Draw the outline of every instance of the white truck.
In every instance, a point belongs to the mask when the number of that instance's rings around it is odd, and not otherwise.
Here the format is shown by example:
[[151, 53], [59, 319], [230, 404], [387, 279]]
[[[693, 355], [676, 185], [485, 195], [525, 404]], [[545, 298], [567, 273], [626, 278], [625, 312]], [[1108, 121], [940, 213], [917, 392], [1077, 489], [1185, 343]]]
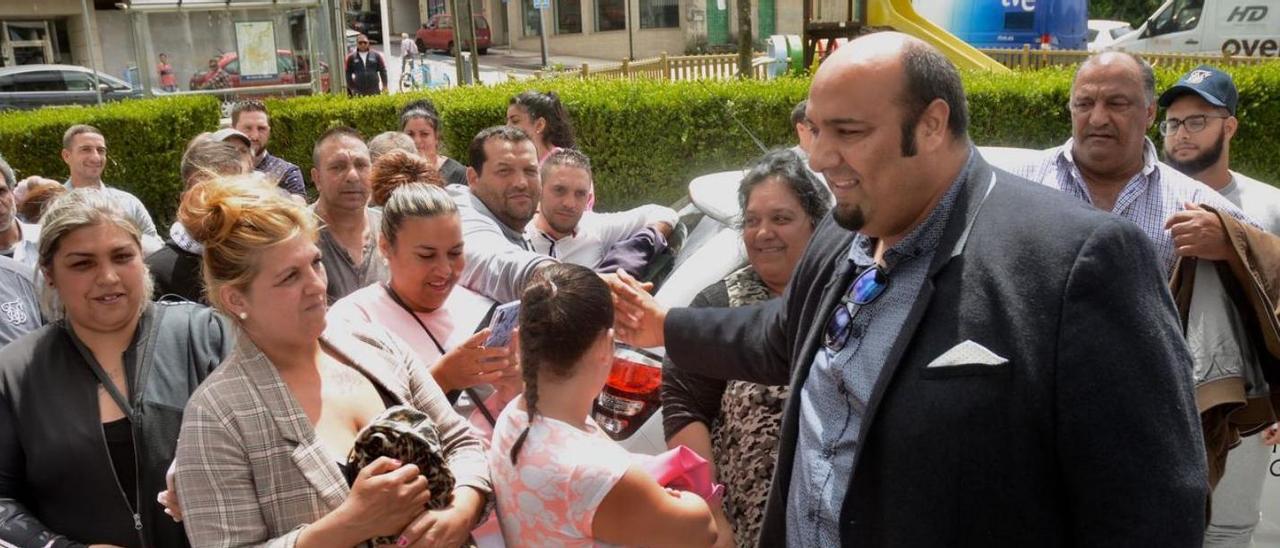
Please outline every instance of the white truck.
[[1106, 48], [1134, 52], [1185, 53], [1274, 58], [1280, 55], [1280, 0], [1167, 0], [1146, 22], [1133, 32], [1118, 39]]

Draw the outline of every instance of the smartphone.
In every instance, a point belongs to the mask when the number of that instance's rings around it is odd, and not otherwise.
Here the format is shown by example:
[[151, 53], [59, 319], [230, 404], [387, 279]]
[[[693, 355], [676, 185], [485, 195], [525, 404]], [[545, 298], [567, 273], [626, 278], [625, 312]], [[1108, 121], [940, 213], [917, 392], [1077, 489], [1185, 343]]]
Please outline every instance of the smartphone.
[[491, 332], [483, 346], [488, 347], [506, 347], [511, 339], [512, 333], [518, 324], [518, 315], [521, 301], [517, 300], [498, 306], [495, 310], [489, 326]]

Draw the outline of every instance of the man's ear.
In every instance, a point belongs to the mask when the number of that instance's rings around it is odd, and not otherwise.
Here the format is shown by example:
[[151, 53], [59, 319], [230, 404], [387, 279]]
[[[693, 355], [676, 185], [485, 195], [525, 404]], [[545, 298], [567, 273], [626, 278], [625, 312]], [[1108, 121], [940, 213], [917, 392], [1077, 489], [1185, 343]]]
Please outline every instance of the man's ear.
[[1224, 129], [1227, 141], [1232, 140], [1236, 134], [1239, 128], [1238, 129], [1239, 120], [1233, 115], [1224, 120]]
[[943, 146], [950, 131], [948, 124], [951, 107], [941, 99], [935, 99], [926, 107], [915, 127], [917, 145], [920, 150], [928, 152], [937, 150]]
[[474, 187], [478, 182], [479, 175], [477, 171], [472, 167], [467, 167], [466, 172], [466, 176], [468, 181], [468, 185]]

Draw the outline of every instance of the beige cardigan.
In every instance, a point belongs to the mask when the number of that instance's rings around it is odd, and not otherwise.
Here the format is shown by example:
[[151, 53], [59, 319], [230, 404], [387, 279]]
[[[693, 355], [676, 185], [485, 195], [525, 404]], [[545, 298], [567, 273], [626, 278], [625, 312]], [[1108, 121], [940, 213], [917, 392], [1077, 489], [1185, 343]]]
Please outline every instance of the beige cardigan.
[[[186, 531], [193, 547], [294, 546], [302, 528], [337, 508], [351, 491], [337, 465], [318, 442], [310, 422], [269, 359], [241, 332], [234, 351], [204, 382], [188, 401], [176, 455], [176, 488], [183, 508]], [[436, 423], [449, 467], [460, 486], [470, 486], [491, 498], [491, 484], [481, 441], [470, 435], [466, 421], [454, 412], [446, 397], [413, 352], [391, 334], [366, 325], [331, 322], [321, 339], [401, 402], [427, 413]]]

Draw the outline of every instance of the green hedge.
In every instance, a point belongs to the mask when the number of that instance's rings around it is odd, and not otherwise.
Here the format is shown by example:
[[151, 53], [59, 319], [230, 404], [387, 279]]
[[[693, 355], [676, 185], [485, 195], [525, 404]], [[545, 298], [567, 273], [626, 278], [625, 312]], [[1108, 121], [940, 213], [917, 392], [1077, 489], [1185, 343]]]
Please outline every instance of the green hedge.
[[560, 93], [573, 119], [578, 146], [592, 158], [601, 208], [610, 209], [649, 202], [671, 203], [683, 196], [683, 185], [693, 175], [737, 167], [760, 152], [730, 116], [730, 110], [765, 143], [784, 144], [794, 139], [787, 120], [792, 106], [807, 94], [807, 80], [787, 79], [768, 82], [684, 82], [577, 80], [520, 82], [491, 87], [476, 87], [364, 98], [316, 97], [268, 102], [272, 118], [272, 151], [300, 164], [309, 175], [311, 146], [314, 136], [335, 125], [351, 125], [368, 137], [397, 128], [396, 113], [402, 104], [424, 97], [431, 99], [442, 113], [444, 142], [450, 155], [468, 164], [467, 150], [471, 137], [487, 126], [504, 123], [508, 98], [529, 88]]
[[104, 133], [108, 149], [108, 164], [102, 177], [106, 183], [133, 192], [146, 206], [159, 225], [167, 225], [173, 216], [182, 184], [179, 172], [181, 155], [187, 141], [202, 131], [216, 129], [219, 117], [218, 101], [207, 95], [127, 101], [92, 107], [64, 107], [0, 114], [0, 152], [16, 171], [19, 178], [31, 175], [40, 175], [64, 181], [70, 174], [61, 158], [62, 138], [66, 128], [78, 123], [92, 124]]
[[[594, 160], [601, 209], [610, 210], [646, 202], [671, 203], [684, 195], [686, 182], [697, 175], [740, 167], [760, 153], [751, 140], [730, 115], [731, 111], [768, 146], [788, 146], [795, 140], [788, 119], [792, 106], [807, 95], [807, 79], [785, 78], [771, 81], [683, 82], [568, 80], [514, 82], [494, 87], [474, 87], [355, 99], [331, 95], [270, 101], [273, 131], [271, 151], [301, 166], [309, 179], [311, 144], [324, 129], [349, 124], [368, 136], [397, 127], [395, 113], [401, 105], [424, 96], [431, 99], [443, 114], [445, 148], [465, 164], [468, 141], [479, 129], [503, 122], [508, 98], [525, 89], [554, 90], [562, 96], [573, 117], [580, 148]], [[182, 144], [195, 133], [216, 127], [217, 105], [212, 99], [186, 98], [142, 101], [96, 108], [56, 109], [0, 116], [0, 150], [21, 172], [65, 176], [66, 171], [57, 154], [61, 132], [73, 122], [90, 122], [106, 131], [112, 159], [105, 180], [138, 193], [161, 223], [171, 218], [179, 186], [177, 171]], [[971, 134], [979, 144], [1042, 148], [1060, 145], [1071, 135], [1067, 101], [1071, 77], [1070, 69], [1006, 74], [972, 73], [964, 74], [972, 116]], [[1266, 65], [1230, 68], [1239, 86], [1241, 128], [1232, 147], [1233, 167], [1262, 180], [1280, 183], [1280, 162], [1274, 158], [1280, 143], [1280, 62]], [[1174, 71], [1158, 71], [1158, 88], [1168, 87], [1180, 74]]]

